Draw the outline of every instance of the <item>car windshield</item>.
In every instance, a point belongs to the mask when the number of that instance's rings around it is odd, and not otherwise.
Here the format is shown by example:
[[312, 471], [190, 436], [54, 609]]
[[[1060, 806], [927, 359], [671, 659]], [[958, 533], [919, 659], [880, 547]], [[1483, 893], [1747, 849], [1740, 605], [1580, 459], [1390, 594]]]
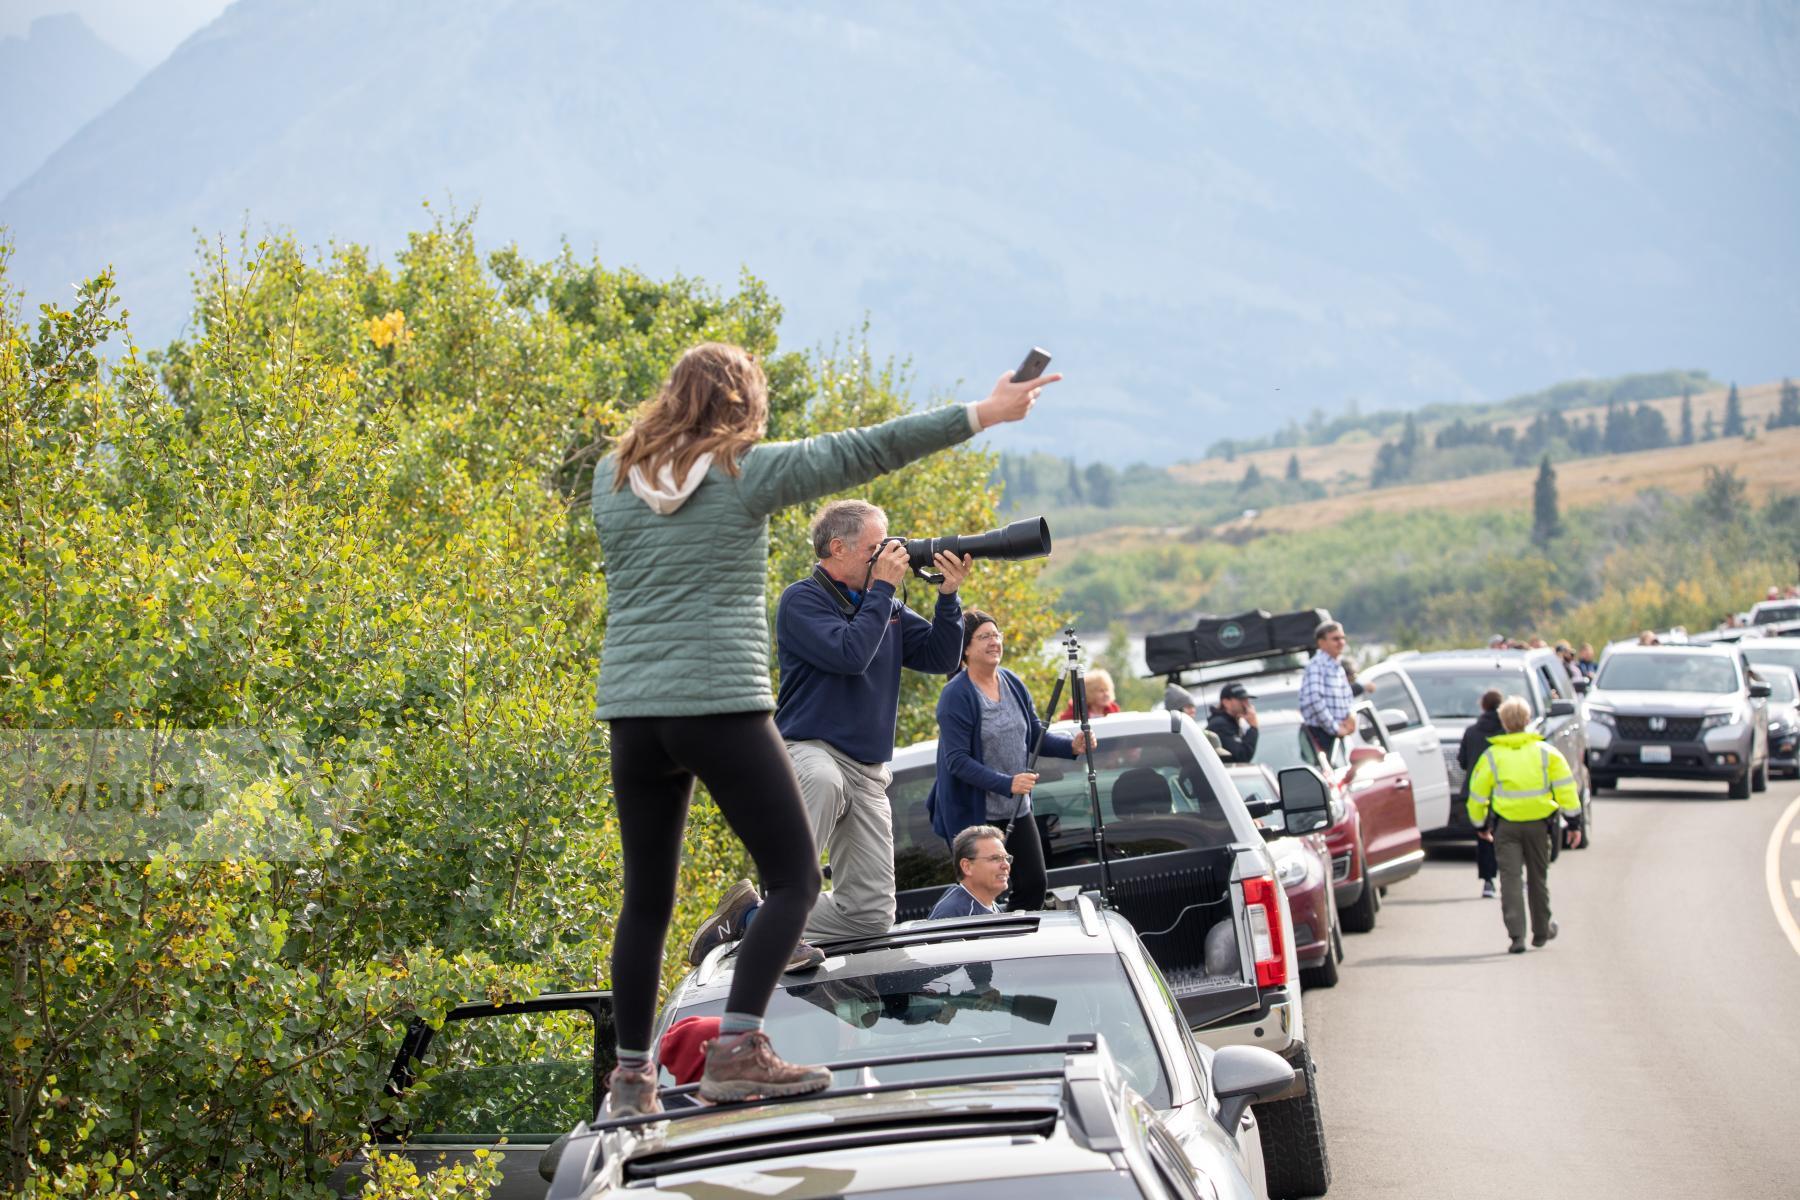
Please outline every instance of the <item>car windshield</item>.
[[1535, 709], [1535, 701], [1522, 669], [1471, 664], [1467, 666], [1445, 667], [1409, 666], [1406, 671], [1432, 720], [1474, 720], [1480, 713], [1479, 701], [1483, 693], [1491, 689], [1500, 691], [1504, 695], [1523, 695]]
[[1753, 619], [1753, 624], [1759, 625], [1800, 619], [1800, 602], [1786, 604], [1766, 604], [1758, 606]]
[[[1231, 821], [1186, 736], [1166, 728], [1154, 733], [1120, 734], [1101, 731], [1093, 760], [1109, 858], [1125, 858], [1179, 850], [1230, 845], [1236, 838]], [[1031, 798], [1031, 812], [1043, 839], [1047, 866], [1051, 869], [1094, 862], [1093, 811], [1085, 763], [1044, 757], [1038, 761], [1039, 782]], [[955, 881], [944, 840], [933, 832], [926, 805], [935, 777], [935, 762], [896, 770], [888, 789], [894, 835], [897, 885], [900, 890], [948, 886]]]
[[1341, 765], [1343, 741], [1339, 739], [1334, 746], [1330, 764], [1321, 764], [1317, 752], [1304, 727], [1300, 724], [1283, 721], [1267, 723], [1262, 727], [1253, 761], [1266, 766], [1278, 773], [1284, 768], [1300, 766], [1316, 767]]
[[1742, 646], [1745, 657], [1753, 666], [1764, 664], [1787, 667], [1800, 671], [1800, 643], [1790, 645], [1783, 644], [1773, 645], [1751, 645], [1747, 644]]
[[1770, 684], [1771, 690], [1770, 699], [1777, 703], [1795, 703], [1797, 698], [1795, 675], [1792, 671], [1770, 670], [1761, 675]]
[[[860, 976], [788, 984], [774, 993], [764, 1026], [776, 1050], [791, 1062], [808, 1062], [1062, 1042], [1083, 1033], [1101, 1033], [1130, 1083], [1154, 1108], [1170, 1107], [1170, 1088], [1149, 1023], [1120, 961], [1115, 956], [1090, 953], [940, 966], [927, 965]], [[1056, 1065], [1059, 1055], [1029, 1056], [902, 1064], [873, 1068], [882, 1083], [941, 1078]], [[676, 1016], [723, 1016], [724, 997], [682, 1008]]]
[[1602, 667], [1596, 683], [1600, 690], [1654, 691], [1712, 693], [1730, 693], [1738, 690], [1737, 675], [1731, 660], [1707, 654], [1617, 653], [1610, 657]]

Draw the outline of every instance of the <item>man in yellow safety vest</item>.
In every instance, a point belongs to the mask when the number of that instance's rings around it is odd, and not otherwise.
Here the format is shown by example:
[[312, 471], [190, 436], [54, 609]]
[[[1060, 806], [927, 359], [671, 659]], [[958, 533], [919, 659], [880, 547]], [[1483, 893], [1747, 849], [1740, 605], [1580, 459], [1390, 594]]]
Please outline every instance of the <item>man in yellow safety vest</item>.
[[[1552, 919], [1547, 878], [1551, 855], [1552, 819], [1559, 808], [1572, 816], [1580, 814], [1581, 804], [1572, 770], [1564, 757], [1539, 734], [1525, 731], [1531, 716], [1525, 699], [1510, 695], [1501, 703], [1498, 713], [1504, 733], [1494, 737], [1476, 763], [1469, 780], [1468, 813], [1476, 828], [1492, 834], [1500, 877], [1502, 908], [1512, 954], [1525, 952], [1526, 902], [1528, 894], [1533, 946], [1541, 947], [1558, 934], [1557, 924]], [[1580, 844], [1580, 830], [1571, 830], [1571, 849]], [[1521, 895], [1521, 869], [1525, 875], [1526, 895]]]

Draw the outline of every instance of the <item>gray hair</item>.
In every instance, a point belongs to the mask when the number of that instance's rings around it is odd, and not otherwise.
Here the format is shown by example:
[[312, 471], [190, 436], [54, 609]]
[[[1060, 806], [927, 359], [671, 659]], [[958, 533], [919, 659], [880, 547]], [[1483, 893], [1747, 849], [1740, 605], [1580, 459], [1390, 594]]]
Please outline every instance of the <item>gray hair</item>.
[[962, 861], [978, 857], [975, 852], [979, 841], [989, 837], [1004, 845], [1005, 835], [995, 826], [983, 824], [966, 828], [956, 835], [952, 844], [953, 865], [956, 877], [959, 881], [965, 876], [961, 866]]
[[1334, 620], [1327, 620], [1317, 625], [1314, 632], [1315, 644], [1334, 633], [1343, 632], [1342, 624]]
[[829, 556], [831, 542], [835, 539], [851, 540], [860, 532], [870, 519], [885, 516], [882, 509], [866, 501], [852, 499], [831, 502], [820, 509], [811, 521], [810, 530], [813, 548], [817, 556], [822, 559]]

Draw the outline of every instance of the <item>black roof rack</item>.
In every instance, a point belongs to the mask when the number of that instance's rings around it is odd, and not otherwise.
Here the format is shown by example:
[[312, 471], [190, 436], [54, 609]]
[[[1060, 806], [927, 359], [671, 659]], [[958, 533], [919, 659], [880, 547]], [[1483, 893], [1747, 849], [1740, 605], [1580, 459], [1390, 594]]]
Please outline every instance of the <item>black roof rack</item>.
[[1191, 629], [1147, 635], [1145, 642], [1147, 676], [1172, 675], [1188, 669], [1271, 658], [1311, 651], [1315, 646], [1315, 631], [1320, 624], [1331, 619], [1328, 610], [1312, 609], [1276, 614], [1258, 609], [1231, 616], [1201, 615]]
[[[1105, 1043], [1099, 1034], [1078, 1034], [1060, 1042], [859, 1057], [822, 1064], [833, 1072], [895, 1065], [1054, 1054], [1065, 1056], [1060, 1066], [832, 1087], [797, 1097], [776, 1097], [724, 1105], [686, 1108], [577, 1125], [561, 1155], [547, 1200], [578, 1196], [602, 1163], [607, 1133], [760, 1108], [799, 1107], [834, 1099], [980, 1084], [1061, 1080], [1064, 1086], [1056, 1104], [1028, 1102], [987, 1110], [980, 1119], [965, 1111], [906, 1115], [871, 1113], [866, 1121], [835, 1121], [827, 1128], [807, 1124], [786, 1134], [725, 1128], [685, 1152], [667, 1150], [661, 1142], [644, 1143], [641, 1154], [626, 1156], [632, 1176], [641, 1178], [795, 1152], [799, 1141], [812, 1151], [891, 1142], [904, 1129], [915, 1133], [928, 1127], [932, 1137], [980, 1136], [1038, 1131], [1059, 1114], [1069, 1119], [1071, 1135], [1090, 1148], [1105, 1153], [1121, 1148], [1101, 1059]], [[674, 1097], [692, 1092], [697, 1084], [662, 1089], [661, 1095]]]

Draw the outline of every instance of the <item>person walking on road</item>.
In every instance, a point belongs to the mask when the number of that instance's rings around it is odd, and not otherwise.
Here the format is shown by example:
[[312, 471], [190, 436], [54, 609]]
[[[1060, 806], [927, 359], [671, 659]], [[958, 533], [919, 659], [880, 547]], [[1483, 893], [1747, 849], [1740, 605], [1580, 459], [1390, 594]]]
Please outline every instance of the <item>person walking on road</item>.
[[[1467, 805], [1471, 823], [1492, 833], [1499, 872], [1503, 916], [1510, 941], [1509, 953], [1524, 953], [1528, 902], [1533, 946], [1541, 947], [1558, 935], [1558, 927], [1552, 916], [1547, 880], [1555, 815], [1559, 809], [1575, 818], [1582, 810], [1574, 776], [1566, 759], [1538, 733], [1525, 730], [1530, 720], [1530, 707], [1521, 696], [1509, 696], [1499, 704], [1498, 714], [1503, 730], [1480, 756], [1470, 778]], [[1570, 829], [1571, 849], [1580, 845], [1580, 830]], [[1521, 890], [1521, 871], [1524, 875], [1524, 894]]]
[[1347, 645], [1347, 638], [1340, 623], [1328, 620], [1318, 625], [1315, 631], [1316, 652], [1304, 670], [1298, 693], [1299, 713], [1322, 759], [1328, 758], [1337, 738], [1349, 736], [1356, 728], [1351, 712], [1353, 691], [1340, 659]]
[[[1470, 776], [1477, 761], [1488, 748], [1490, 740], [1504, 732], [1497, 712], [1504, 698], [1497, 689], [1489, 689], [1479, 698], [1480, 715], [1463, 733], [1458, 754], [1458, 762], [1464, 774], [1458, 799], [1466, 803], [1469, 797]], [[1496, 894], [1497, 867], [1493, 833], [1477, 826], [1477, 865], [1482, 898], [1494, 898]]]

